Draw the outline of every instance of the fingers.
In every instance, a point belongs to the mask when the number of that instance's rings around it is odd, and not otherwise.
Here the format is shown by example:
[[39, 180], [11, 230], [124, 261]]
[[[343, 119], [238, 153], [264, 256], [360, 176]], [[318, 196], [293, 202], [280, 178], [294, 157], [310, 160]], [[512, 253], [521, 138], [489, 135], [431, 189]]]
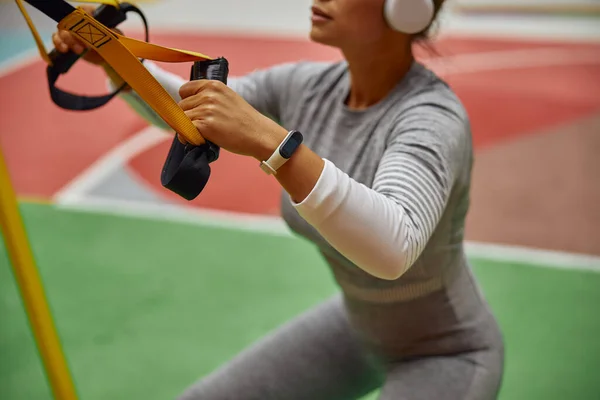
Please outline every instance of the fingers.
[[[176, 136], [178, 140], [181, 144], [186, 145], [190, 144], [184, 136], [178, 133], [176, 133]], [[201, 130], [201, 129], [203, 126], [201, 121], [193, 120], [192, 121], [193, 125], [194, 125], [200, 134], [202, 135]]]
[[85, 49], [86, 47], [73, 35], [69, 32], [65, 30], [60, 30], [59, 35], [61, 38], [67, 45], [71, 50], [77, 54], [81, 54]]
[[188, 143], [186, 139], [181, 135], [177, 133], [176, 136], [180, 143], [184, 145], [187, 145]]
[[180, 87], [179, 92], [180, 95], [183, 100], [187, 99], [187, 98], [196, 94], [200, 91], [202, 90], [202, 82], [200, 81], [189, 81], [191, 82], [187, 82]]
[[85, 46], [78, 41], [71, 33], [65, 30], [60, 30], [52, 35], [52, 40], [55, 47], [59, 52], [64, 53], [68, 52], [69, 50], [74, 52], [77, 54], [81, 54], [85, 50]]
[[69, 50], [68, 46], [60, 37], [58, 33], [59, 32], [56, 32], [52, 34], [52, 41], [55, 48], [55, 49], [61, 53], [65, 53]]
[[178, 104], [182, 110], [187, 111], [203, 105], [214, 105], [218, 103], [218, 94], [208, 92], [204, 92], [200, 92], [184, 99], [179, 102]]
[[203, 110], [199, 108], [194, 108], [184, 111], [184, 112], [189, 119], [193, 122], [194, 121], [201, 121], [206, 119], [210, 116]]
[[202, 79], [188, 82], [181, 86], [179, 93], [182, 99], [185, 99], [189, 97], [200, 93], [205, 91], [209, 91], [215, 93], [219, 93], [223, 91], [225, 84], [219, 81], [215, 80], [210, 80]]
[[91, 15], [93, 15], [94, 12], [97, 7], [93, 5], [85, 4], [81, 5], [80, 4], [80, 8], [87, 13]]
[[[98, 65], [102, 65], [104, 62], [103, 58], [93, 49], [88, 50], [86, 45], [75, 35], [66, 30], [59, 30], [52, 34], [52, 41], [56, 50], [61, 53], [66, 53], [71, 51], [79, 55], [83, 55], [83, 59], [92, 64]], [[79, 6], [88, 14], [93, 15], [93, 14], [97, 7], [93, 5], [84, 5]], [[122, 31], [114, 27], [112, 30], [122, 35]]]

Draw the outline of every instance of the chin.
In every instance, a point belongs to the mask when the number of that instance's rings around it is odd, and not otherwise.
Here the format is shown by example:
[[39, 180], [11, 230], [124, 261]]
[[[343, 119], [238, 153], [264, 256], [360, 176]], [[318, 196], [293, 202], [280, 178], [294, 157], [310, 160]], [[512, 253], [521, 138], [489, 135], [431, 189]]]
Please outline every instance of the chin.
[[309, 33], [309, 37], [311, 41], [321, 44], [334, 47], [338, 47], [338, 41], [330, 34], [329, 34], [318, 27], [313, 26]]

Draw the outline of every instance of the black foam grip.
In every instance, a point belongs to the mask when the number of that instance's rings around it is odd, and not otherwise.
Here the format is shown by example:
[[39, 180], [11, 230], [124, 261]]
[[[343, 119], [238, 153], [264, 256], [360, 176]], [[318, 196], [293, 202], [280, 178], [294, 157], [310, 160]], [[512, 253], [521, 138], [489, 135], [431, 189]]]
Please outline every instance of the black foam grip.
[[29, 4], [48, 16], [58, 23], [65, 17], [74, 11], [76, 7], [74, 7], [65, 1], [34, 0], [24, 0]]
[[227, 84], [227, 80], [229, 71], [229, 66], [227, 60], [224, 58], [216, 58], [218, 59], [195, 62], [191, 69], [190, 80], [198, 80], [202, 79], [217, 80]]
[[[219, 156], [219, 147], [208, 141], [202, 145], [198, 146], [184, 145], [175, 137], [172, 142], [170, 150], [161, 173], [161, 182], [164, 187], [176, 193], [187, 200], [193, 200], [200, 194], [208, 182], [211, 171], [209, 164], [217, 160]], [[228, 61], [224, 58], [194, 62], [191, 71], [190, 80], [209, 79], [227, 83], [228, 72]]]

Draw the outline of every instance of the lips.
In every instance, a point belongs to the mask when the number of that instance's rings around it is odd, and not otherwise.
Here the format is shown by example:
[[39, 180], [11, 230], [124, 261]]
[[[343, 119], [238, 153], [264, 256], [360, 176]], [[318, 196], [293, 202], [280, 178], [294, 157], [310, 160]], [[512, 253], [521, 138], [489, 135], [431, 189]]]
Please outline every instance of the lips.
[[333, 19], [329, 15], [319, 8], [315, 6], [314, 5], [311, 9], [312, 12], [314, 16], [320, 17], [326, 19]]

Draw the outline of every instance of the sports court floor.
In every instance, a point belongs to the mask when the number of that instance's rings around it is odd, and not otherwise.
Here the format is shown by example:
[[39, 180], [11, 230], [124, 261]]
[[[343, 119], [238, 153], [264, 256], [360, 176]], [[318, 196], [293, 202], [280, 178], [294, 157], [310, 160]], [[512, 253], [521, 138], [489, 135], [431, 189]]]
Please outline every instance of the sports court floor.
[[[327, 268], [311, 245], [291, 235], [278, 217], [279, 187], [249, 160], [225, 153], [214, 166], [212, 180], [199, 198], [188, 204], [160, 187], [159, 175], [171, 136], [148, 126], [118, 100], [101, 109], [81, 114], [57, 109], [48, 97], [43, 64], [33, 51], [33, 41], [13, 5], [0, 1], [0, 102], [0, 147], [7, 160], [27, 228], [68, 361], [82, 399], [171, 399], [198, 377], [202, 376], [284, 321], [333, 294], [337, 290]], [[506, 372], [501, 400], [600, 399], [600, 312], [600, 179], [600, 62], [600, 40], [559, 40], [547, 37], [472, 33], [464, 31], [443, 34], [435, 46], [437, 54], [421, 51], [421, 59], [446, 78], [460, 96], [471, 115], [476, 152], [472, 205], [467, 228], [470, 260], [483, 288], [503, 327], [507, 348]], [[306, 21], [292, 20], [280, 2], [262, 0], [243, 10], [243, 21], [223, 12], [233, 1], [223, 1], [207, 12], [207, 2], [182, 0], [143, 5], [149, 16], [152, 42], [229, 58], [232, 76], [277, 63], [301, 59], [334, 60], [340, 56], [333, 50], [310, 44], [301, 36]], [[0, 400], [51, 399], [5, 251], [0, 245]], [[87, 93], [103, 93], [103, 76], [91, 67], [79, 65], [59, 83], [62, 87]], [[194, 29], [189, 16], [197, 12], [205, 29]], [[189, 64], [163, 65], [186, 76]], [[38, 18], [44, 32], [51, 32], [52, 25]], [[140, 37], [135, 21], [131, 22], [131, 36]], [[297, 1], [288, 8], [306, 12]]]

